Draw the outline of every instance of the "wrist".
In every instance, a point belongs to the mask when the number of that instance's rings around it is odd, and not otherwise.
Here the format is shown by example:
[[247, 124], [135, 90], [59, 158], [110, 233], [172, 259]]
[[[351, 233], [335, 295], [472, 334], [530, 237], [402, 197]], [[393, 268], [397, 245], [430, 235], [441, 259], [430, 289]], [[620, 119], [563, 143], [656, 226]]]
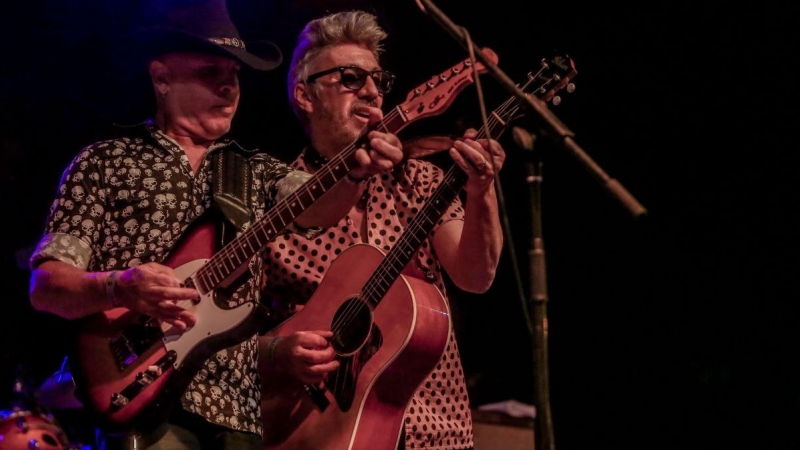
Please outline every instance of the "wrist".
[[114, 308], [120, 307], [120, 303], [118, 298], [116, 296], [116, 283], [119, 275], [119, 271], [114, 270], [109, 272], [106, 278], [104, 283], [105, 287], [106, 299], [107, 303], [111, 305]]
[[357, 178], [354, 176], [349, 172], [348, 172], [345, 177], [346, 180], [354, 184], [359, 185], [366, 183], [370, 178], [370, 176], [366, 176], [362, 178]]
[[275, 337], [268, 343], [266, 351], [266, 362], [271, 365], [275, 363], [275, 353], [278, 342], [281, 340], [281, 337]]

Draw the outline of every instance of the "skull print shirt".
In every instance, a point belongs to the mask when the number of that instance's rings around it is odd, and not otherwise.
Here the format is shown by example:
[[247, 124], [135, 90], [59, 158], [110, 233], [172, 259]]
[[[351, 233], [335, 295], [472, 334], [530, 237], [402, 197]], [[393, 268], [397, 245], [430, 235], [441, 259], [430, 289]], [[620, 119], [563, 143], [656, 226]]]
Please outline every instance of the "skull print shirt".
[[[179, 239], [194, 221], [202, 217], [212, 207], [212, 154], [238, 144], [231, 140], [223, 140], [210, 146], [197, 173], [193, 172], [187, 157], [179, 145], [155, 127], [152, 122], [147, 122], [127, 136], [98, 142], [84, 148], [77, 154], [63, 173], [56, 197], [51, 206], [44, 234], [31, 258], [32, 266], [49, 259], [59, 260], [88, 271], [124, 270], [150, 261], [163, 263]], [[261, 434], [259, 379], [256, 367], [257, 335], [243, 342], [219, 351], [208, 359], [191, 381], [182, 398], [183, 408], [212, 422], [232, 429]], [[285, 164], [263, 153], [253, 153], [248, 160], [250, 189], [248, 201], [252, 220], [258, 220], [275, 201], [279, 191], [290, 191], [308, 177], [305, 173], [293, 171]], [[250, 276], [223, 300], [222, 308], [234, 308], [247, 301], [258, 300], [257, 277]], [[262, 261], [258, 254], [249, 260], [250, 275], [260, 274]]]
[[[297, 304], [305, 304], [313, 295], [339, 255], [353, 245], [366, 243], [380, 249], [385, 255], [396, 245], [404, 232], [415, 231], [409, 224], [443, 181], [444, 172], [430, 161], [410, 159], [404, 164], [396, 167], [392, 172], [373, 177], [367, 184], [364, 197], [365, 205], [366, 237], [347, 216], [335, 227], [323, 229], [318, 236], [311, 238], [285, 233], [268, 244], [264, 257], [264, 302], [275, 303], [291, 301]], [[465, 377], [454, 333], [451, 325], [445, 349], [437, 364], [429, 374], [420, 376], [420, 384], [410, 397], [403, 421], [387, 432], [400, 432], [402, 426], [405, 436], [400, 448], [411, 449], [422, 448], [444, 450], [472, 448], [473, 444], [472, 420]], [[434, 224], [429, 222], [431, 229], [404, 269], [403, 274], [426, 280], [436, 286], [447, 301], [442, 267], [434, 250], [431, 238], [445, 222], [464, 219], [464, 208], [458, 195]], [[308, 171], [310, 167], [317, 168], [324, 162], [316, 151], [307, 149], [291, 164], [294, 168]], [[292, 305], [275, 306], [275, 309], [290, 310]], [[269, 383], [269, 373], [262, 374], [264, 383]]]

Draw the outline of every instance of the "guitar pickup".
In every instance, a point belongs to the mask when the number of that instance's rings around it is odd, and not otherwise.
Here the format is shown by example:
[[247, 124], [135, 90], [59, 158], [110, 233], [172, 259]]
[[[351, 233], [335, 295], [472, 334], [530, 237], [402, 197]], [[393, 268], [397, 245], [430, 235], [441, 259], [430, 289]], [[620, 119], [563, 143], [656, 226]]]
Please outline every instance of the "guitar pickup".
[[[125, 326], [121, 332], [109, 338], [108, 346], [120, 371], [124, 371], [128, 367], [135, 363], [137, 359], [155, 345], [161, 341], [163, 333], [160, 327], [153, 325], [154, 321], [148, 320], [142, 323], [135, 323]], [[143, 319], [148, 316], [142, 316]]]

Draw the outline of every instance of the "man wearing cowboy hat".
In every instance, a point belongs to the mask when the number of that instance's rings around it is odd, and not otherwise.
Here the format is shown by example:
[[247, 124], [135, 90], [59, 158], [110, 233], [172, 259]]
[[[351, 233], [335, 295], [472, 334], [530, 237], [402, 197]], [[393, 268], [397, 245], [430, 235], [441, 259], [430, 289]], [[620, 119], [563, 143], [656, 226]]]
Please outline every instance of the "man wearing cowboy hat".
[[[180, 272], [196, 262], [197, 249], [208, 243], [195, 225], [217, 216], [229, 243], [310, 177], [263, 153], [249, 152], [227, 137], [240, 100], [239, 69], [269, 70], [281, 64], [282, 54], [274, 44], [262, 43], [265, 55], [254, 55], [231, 21], [224, 0], [161, 0], [153, 3], [153, 23], [136, 37], [147, 52], [147, 66], [157, 101], [153, 117], [117, 137], [83, 147], [64, 172], [41, 239], [31, 258], [30, 298], [34, 308], [76, 321], [79, 339], [71, 366], [83, 403], [100, 413], [104, 433], [103, 447], [163, 449], [261, 449], [260, 385], [256, 368], [257, 333], [240, 336], [225, 348], [217, 348], [208, 340], [184, 340], [194, 330], [215, 324], [223, 315], [258, 300], [258, 276], [263, 262], [255, 247], [251, 256], [241, 249], [224, 260], [244, 261], [229, 270], [222, 282], [205, 286], [196, 271]], [[174, 397], [159, 397], [128, 422], [117, 415], [144, 397], [136, 397], [137, 388], [114, 393], [113, 405], [105, 408], [106, 397], [98, 399], [92, 381], [122, 378], [132, 372], [147, 351], [174, 342], [190, 373], [176, 372], [169, 381], [186, 379]], [[361, 195], [364, 186], [343, 179], [288, 221], [286, 228], [307, 235], [319, 227], [336, 225]], [[358, 180], [390, 169], [402, 159], [402, 147], [396, 135], [373, 131], [368, 148], [357, 151], [358, 166], [351, 169], [348, 176]], [[148, 336], [128, 332], [145, 321], [121, 322], [120, 315], [133, 313], [164, 333], [151, 343]], [[143, 367], [135, 382], [147, 386], [174, 366], [170, 363]], [[92, 341], [98, 322], [112, 331], [88, 357], [81, 352], [81, 342]], [[208, 302], [222, 303], [223, 312], [208, 316], [200, 313]], [[217, 160], [233, 165], [233, 172], [218, 179]], [[103, 365], [104, 350], [111, 347], [117, 365]], [[236, 185], [228, 193], [220, 181]]]

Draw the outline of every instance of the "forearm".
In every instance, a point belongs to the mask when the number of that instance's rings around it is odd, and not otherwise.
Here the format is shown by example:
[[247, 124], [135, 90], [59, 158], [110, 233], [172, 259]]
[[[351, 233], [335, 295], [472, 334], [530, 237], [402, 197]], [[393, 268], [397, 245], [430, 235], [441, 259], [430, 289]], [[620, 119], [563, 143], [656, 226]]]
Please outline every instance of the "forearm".
[[483, 293], [490, 288], [494, 280], [503, 245], [503, 234], [498, 212], [498, 207], [494, 189], [491, 188], [481, 193], [468, 195], [465, 202], [465, 215], [458, 243], [449, 258], [449, 264], [445, 264], [445, 269], [456, 286], [468, 292]]
[[111, 308], [111, 296], [105, 283], [112, 272], [89, 272], [59, 261], [52, 260], [43, 262], [37, 267], [33, 269], [29, 289], [30, 300], [33, 307], [37, 310], [54, 314], [67, 319], [76, 319]]

